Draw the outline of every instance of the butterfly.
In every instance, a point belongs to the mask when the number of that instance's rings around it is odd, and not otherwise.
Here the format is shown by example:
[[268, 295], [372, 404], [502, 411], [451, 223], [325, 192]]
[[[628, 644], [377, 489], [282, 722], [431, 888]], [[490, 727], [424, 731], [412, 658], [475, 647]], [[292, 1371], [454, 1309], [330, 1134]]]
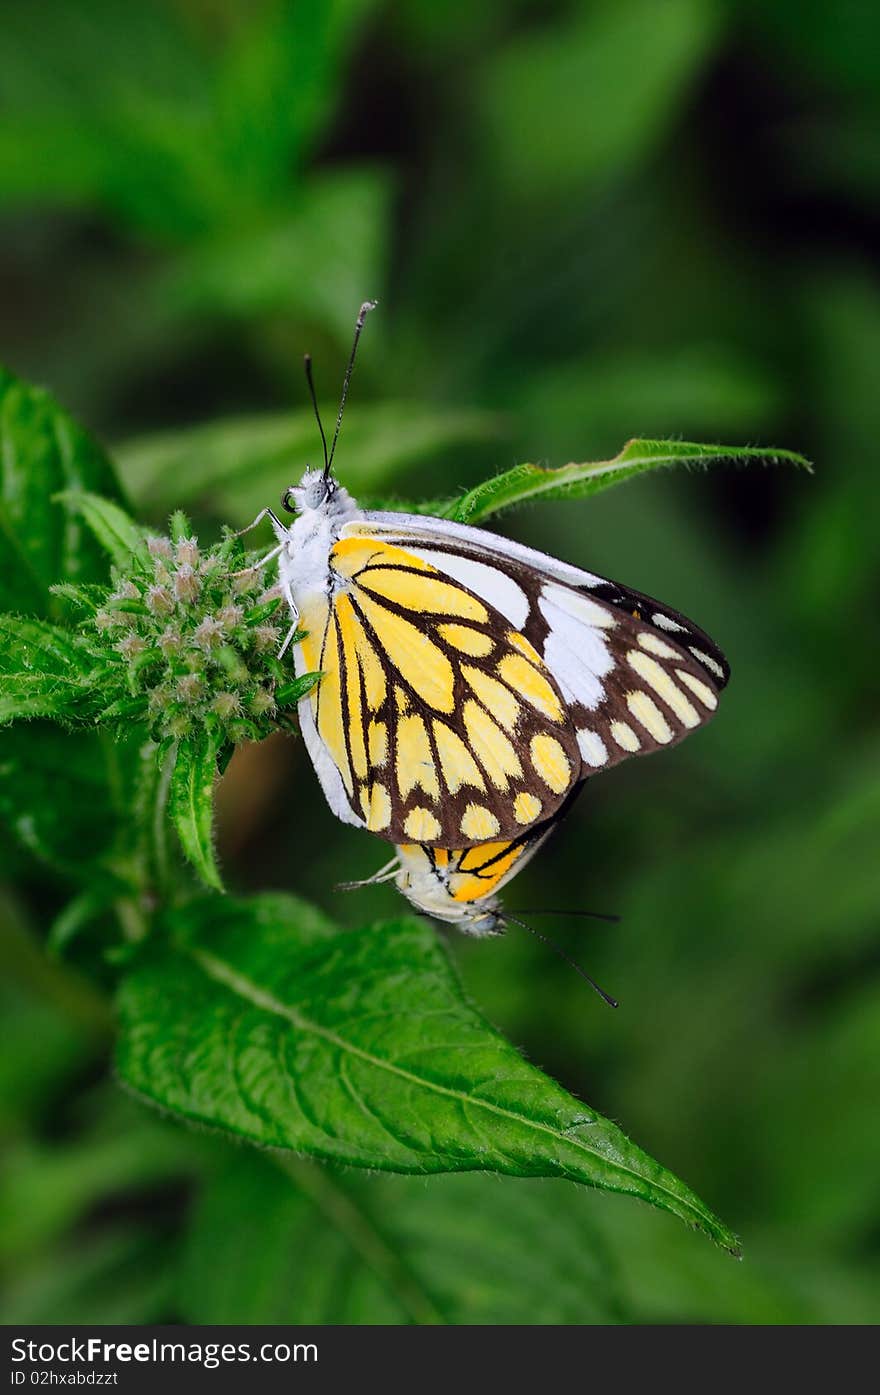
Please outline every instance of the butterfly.
[[[526, 930], [555, 952], [588, 983], [607, 1004], [615, 1008], [619, 1004], [556, 941], [502, 906], [498, 893], [523, 868], [551, 834], [580, 791], [576, 787], [557, 817], [510, 842], [485, 843], [453, 851], [414, 844], [395, 847], [395, 856], [374, 875], [362, 881], [344, 883], [336, 889], [351, 890], [392, 881], [419, 914], [452, 925], [471, 937], [484, 938], [503, 935], [511, 924]], [[610, 922], [618, 920], [617, 915], [581, 910], [572, 913]]]
[[363, 880], [338, 884], [337, 890], [354, 890], [391, 881], [419, 914], [454, 926], [468, 935], [480, 938], [504, 933], [506, 923], [497, 893], [525, 864], [552, 829], [552, 824], [536, 831], [531, 846], [527, 836], [512, 842], [479, 844], [466, 849], [449, 850], [416, 844], [396, 846], [391, 860], [375, 874]]
[[362, 881], [341, 884], [347, 890], [393, 881], [400, 892], [420, 914], [454, 926], [466, 934], [479, 937], [504, 934], [506, 920], [498, 893], [527, 863], [553, 831], [558, 820], [551, 820], [510, 841], [484, 843], [463, 849], [451, 850], [416, 844], [396, 845], [393, 858], [374, 875]]
[[[557, 953], [613, 1008], [619, 1004], [553, 939], [502, 906], [498, 893], [528, 862], [558, 825], [580, 791], [577, 786], [556, 817], [509, 842], [486, 843], [455, 851], [414, 844], [395, 847], [393, 858], [373, 875], [361, 881], [340, 884], [338, 890], [352, 890], [393, 881], [418, 914], [449, 924], [471, 937], [484, 938], [503, 935], [511, 923], [529, 932]], [[618, 916], [589, 911], [578, 911], [574, 914], [615, 922]]]
[[[712, 718], [729, 675], [728, 663], [710, 637], [684, 616], [642, 593], [481, 529], [437, 517], [361, 510], [331, 470], [360, 331], [373, 301], [360, 311], [331, 449], [327, 450], [307, 360], [307, 375], [324, 447], [324, 469], [310, 469], [283, 494], [282, 506], [296, 517], [289, 527], [268, 509], [278, 544], [259, 565], [278, 557], [280, 587], [293, 619], [281, 653], [292, 643], [296, 674], [322, 673], [321, 681], [299, 704], [301, 732], [329, 806], [342, 821], [362, 827], [399, 846], [438, 850], [461, 872], [463, 850], [482, 844], [509, 844], [532, 851], [531, 834], [554, 822], [582, 780], [627, 758], [673, 745]], [[418, 876], [409, 885], [424, 888], [430, 884]]]

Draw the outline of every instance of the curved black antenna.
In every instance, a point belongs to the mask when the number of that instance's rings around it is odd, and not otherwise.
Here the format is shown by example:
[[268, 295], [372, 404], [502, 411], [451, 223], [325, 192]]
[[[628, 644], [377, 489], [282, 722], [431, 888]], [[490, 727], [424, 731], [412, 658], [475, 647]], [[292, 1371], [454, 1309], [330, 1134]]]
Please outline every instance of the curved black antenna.
[[329, 477], [339, 433], [345, 404], [354, 364], [358, 344], [367, 314], [378, 305], [378, 301], [373, 300], [362, 303], [356, 322], [352, 347], [343, 383], [341, 396], [332, 443], [324, 472], [325, 480]]
[[329, 463], [327, 441], [322, 423], [313, 379], [312, 362], [311, 354], [307, 353], [304, 356], [304, 368], [314, 413], [319, 431], [322, 445], [324, 465], [324, 473], [325, 479], [329, 473]]
[[601, 998], [612, 1008], [617, 1008], [619, 1003], [597, 984], [584, 969], [561, 948], [556, 942], [527, 923], [505, 912], [503, 918], [505, 923], [510, 922], [531, 933], [549, 947], [584, 979], [585, 979]]
[[559, 916], [596, 919], [611, 923], [619, 923], [621, 919], [620, 915], [613, 913], [604, 913], [582, 909], [553, 909], [541, 907], [542, 908], [520, 908], [523, 914], [551, 914]]

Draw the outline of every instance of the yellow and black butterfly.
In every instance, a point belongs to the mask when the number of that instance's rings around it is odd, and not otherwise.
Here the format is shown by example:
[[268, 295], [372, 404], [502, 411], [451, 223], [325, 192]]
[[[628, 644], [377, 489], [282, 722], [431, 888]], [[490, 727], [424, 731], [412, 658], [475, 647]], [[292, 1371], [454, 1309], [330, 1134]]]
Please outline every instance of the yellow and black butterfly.
[[338, 890], [354, 890], [368, 886], [392, 882], [420, 914], [456, 927], [470, 936], [483, 937], [504, 933], [506, 920], [498, 895], [502, 887], [522, 869], [556, 825], [551, 821], [512, 841], [479, 844], [465, 849], [449, 850], [416, 844], [395, 846], [393, 858], [373, 875], [361, 881], [339, 884]]
[[[276, 534], [281, 588], [291, 609], [296, 673], [322, 672], [322, 680], [300, 704], [300, 727], [326, 797], [336, 815], [402, 847], [434, 848], [455, 859], [472, 845], [511, 843], [552, 822], [582, 779], [632, 756], [672, 745], [712, 718], [730, 670], [714, 642], [688, 619], [640, 593], [480, 529], [436, 517], [362, 511], [331, 473], [342, 408], [324, 470], [307, 469], [300, 482], [286, 491], [282, 503], [296, 517], [289, 528], [269, 511]], [[368, 308], [359, 315], [355, 345]], [[343, 387], [343, 405], [355, 351]]]
[[[454, 851], [416, 844], [395, 847], [395, 856], [375, 874], [363, 881], [342, 884], [338, 889], [350, 890], [393, 881], [400, 892], [420, 914], [455, 927], [470, 937], [483, 938], [503, 935], [511, 924], [528, 931], [556, 952], [613, 1008], [619, 1004], [553, 939], [502, 906], [499, 892], [519, 873], [554, 830], [581, 790], [576, 786], [555, 817], [508, 842], [489, 842]], [[616, 922], [617, 915], [581, 910], [567, 913]]]
[[417, 910], [429, 917], [455, 926], [466, 934], [479, 937], [503, 933], [507, 921], [499, 897], [500, 890], [524, 867], [555, 827], [555, 821], [550, 821], [511, 841], [483, 843], [465, 849], [449, 850], [414, 844], [396, 846], [391, 873], [387, 877]]

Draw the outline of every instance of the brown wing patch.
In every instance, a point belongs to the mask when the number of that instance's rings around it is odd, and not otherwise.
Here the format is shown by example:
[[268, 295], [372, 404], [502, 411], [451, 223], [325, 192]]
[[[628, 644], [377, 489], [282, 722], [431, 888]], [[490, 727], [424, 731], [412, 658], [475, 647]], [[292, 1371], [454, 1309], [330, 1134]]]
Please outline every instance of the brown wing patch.
[[585, 775], [615, 765], [630, 755], [646, 754], [675, 744], [714, 717], [721, 691], [711, 680], [704, 667], [690, 652], [667, 636], [661, 637], [634, 617], [624, 617], [607, 634], [613, 665], [602, 681], [602, 696], [594, 706], [574, 701], [569, 710], [577, 728]]

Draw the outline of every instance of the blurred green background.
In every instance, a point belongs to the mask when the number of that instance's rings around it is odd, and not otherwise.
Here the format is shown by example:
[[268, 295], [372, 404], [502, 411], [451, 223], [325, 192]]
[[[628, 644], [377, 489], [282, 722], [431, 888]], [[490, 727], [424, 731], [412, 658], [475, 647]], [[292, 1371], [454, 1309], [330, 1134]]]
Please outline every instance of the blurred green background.
[[[396, 1218], [453, 1320], [524, 1321], [527, 1305], [505, 1308], [496, 1271], [514, 1275], [536, 1321], [849, 1323], [880, 1317], [880, 1009], [875, 448], [880, 432], [880, 9], [858, 0], [553, 0], [444, 0], [79, 1], [5, 0], [0, 28], [0, 355], [17, 374], [44, 384], [116, 449], [140, 514], [155, 522], [185, 502], [205, 537], [250, 518], [317, 454], [300, 365], [310, 348], [327, 417], [332, 415], [357, 304], [376, 294], [336, 463], [360, 497], [448, 494], [516, 461], [599, 459], [634, 435], [785, 445], [816, 461], [815, 477], [774, 469], [656, 477], [575, 506], [549, 505], [502, 520], [503, 531], [663, 598], [705, 626], [730, 656], [734, 676], [716, 723], [680, 748], [594, 780], [561, 833], [509, 890], [507, 903], [618, 911], [616, 927], [547, 917], [547, 926], [623, 1004], [610, 1013], [552, 953], [514, 929], [503, 942], [451, 944], [471, 997], [529, 1055], [689, 1182], [744, 1238], [739, 1266], [666, 1215], [561, 1183], [362, 1180], [366, 1207]], [[28, 852], [27, 829], [9, 827], [3, 850], [4, 1053], [0, 1077], [0, 1261], [8, 1321], [404, 1320], [347, 1280], [332, 1217], [302, 1216], [268, 1164], [163, 1124], [120, 1096], [108, 1078], [109, 1010], [83, 976], [43, 955], [39, 944], [64, 895]], [[332, 820], [299, 744], [281, 737], [237, 755], [220, 789], [222, 850], [228, 883], [239, 889], [296, 888], [351, 925], [397, 910], [392, 888], [337, 895], [332, 884], [376, 869], [385, 847]], [[542, 1249], [563, 1231], [575, 1237], [570, 1263], [545, 1266]], [[249, 1306], [217, 1280], [242, 1270]]]

